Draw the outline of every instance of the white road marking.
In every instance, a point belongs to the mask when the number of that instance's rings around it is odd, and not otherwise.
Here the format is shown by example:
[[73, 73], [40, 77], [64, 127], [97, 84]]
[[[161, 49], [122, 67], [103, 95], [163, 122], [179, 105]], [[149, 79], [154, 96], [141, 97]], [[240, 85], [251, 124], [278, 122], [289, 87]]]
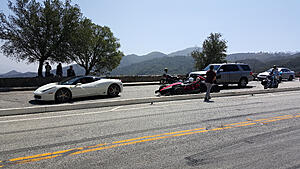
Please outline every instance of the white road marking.
[[116, 107], [110, 110], [110, 111], [114, 111], [122, 107], [123, 106], [119, 106], [117, 107]]

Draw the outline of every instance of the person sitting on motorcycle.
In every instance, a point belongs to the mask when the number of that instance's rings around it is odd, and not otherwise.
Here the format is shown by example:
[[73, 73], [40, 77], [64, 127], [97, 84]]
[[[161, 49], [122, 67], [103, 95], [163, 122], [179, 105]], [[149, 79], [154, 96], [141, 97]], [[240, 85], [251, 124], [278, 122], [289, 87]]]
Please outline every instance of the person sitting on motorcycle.
[[272, 82], [274, 83], [276, 79], [277, 81], [279, 78], [279, 72], [276, 65], [274, 65], [272, 71], [271, 70], [270, 74], [272, 78]]
[[194, 82], [194, 78], [192, 77], [191, 76], [188, 80], [189, 84], [190, 83]]

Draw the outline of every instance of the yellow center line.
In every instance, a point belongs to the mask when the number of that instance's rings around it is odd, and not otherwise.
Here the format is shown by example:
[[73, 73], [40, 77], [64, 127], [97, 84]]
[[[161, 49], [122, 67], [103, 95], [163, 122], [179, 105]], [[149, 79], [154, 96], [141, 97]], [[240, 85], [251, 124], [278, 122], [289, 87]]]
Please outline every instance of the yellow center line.
[[14, 161], [17, 161], [29, 159], [38, 157], [49, 156], [57, 154], [59, 154], [67, 152], [78, 149], [81, 149], [81, 147], [79, 148], [69, 149], [67, 150], [59, 151], [51, 153], [47, 153], [41, 154], [31, 156], [21, 157], [8, 160], [12, 162]]
[[223, 125], [226, 126], [233, 126], [238, 124], [249, 123], [253, 121], [245, 121], [243, 122], [234, 123]]
[[113, 142], [112, 143], [112, 144], [125, 142], [137, 140], [147, 138], [156, 137], [164, 135], [171, 135], [179, 133], [187, 132], [191, 131], [200, 130], [206, 129], [204, 128], [195, 128], [197, 129], [186, 130], [174, 132], [166, 133], [155, 135], [141, 137], [135, 138], [124, 140]]
[[[179, 131], [159, 134], [155, 135], [139, 137], [135, 138], [117, 141], [109, 143], [98, 144], [96, 145], [76, 148], [59, 151], [58, 151], [51, 153], [47, 153], [30, 156], [16, 158], [8, 160], [8, 161], [13, 162], [16, 162], [11, 164], [21, 164], [31, 162], [54, 158], [62, 156], [63, 154], [64, 153], [76, 150], [77, 151], [69, 154], [67, 155], [75, 155], [90, 152], [118, 147], [122, 146], [135, 144], [145, 142], [153, 141], [163, 139], [188, 135], [199, 133], [202, 133], [212, 131], [218, 131], [227, 129], [240, 127], [252, 125], [256, 125], [257, 123], [255, 122], [265, 122], [267, 123], [282, 120], [300, 117], [300, 113], [297, 114], [299, 115], [286, 115], [273, 117], [264, 119], [260, 119], [235, 123], [234, 123], [223, 125], [227, 127], [222, 127], [210, 129], [200, 128]], [[0, 167], [4, 167], [3, 163]], [[1, 164], [4, 161], [0, 161]]]
[[18, 164], [22, 164], [30, 162], [34, 162], [47, 159], [55, 158], [60, 156], [62, 155], [54, 155], [56, 156], [51, 156], [39, 158], [26, 160], [15, 162]]
[[258, 123], [246, 123], [248, 124], [243, 124], [235, 126], [233, 127], [241, 127], [250, 125], [254, 125]]

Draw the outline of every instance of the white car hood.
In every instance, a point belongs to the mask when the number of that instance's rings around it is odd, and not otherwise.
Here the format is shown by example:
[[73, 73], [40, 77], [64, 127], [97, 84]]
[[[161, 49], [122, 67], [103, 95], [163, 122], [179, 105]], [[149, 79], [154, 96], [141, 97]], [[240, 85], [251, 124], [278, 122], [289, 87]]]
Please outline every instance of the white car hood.
[[206, 75], [206, 72], [208, 71], [195, 71], [197, 72], [192, 72], [189, 74], [197, 74], [202, 75]]
[[258, 76], [267, 76], [271, 73], [267, 72], [261, 72], [263, 73], [259, 73]]
[[46, 89], [48, 89], [52, 87], [54, 87], [58, 84], [56, 83], [50, 83], [45, 85], [44, 85], [40, 87], [37, 89], [36, 90], [37, 92], [42, 91]]

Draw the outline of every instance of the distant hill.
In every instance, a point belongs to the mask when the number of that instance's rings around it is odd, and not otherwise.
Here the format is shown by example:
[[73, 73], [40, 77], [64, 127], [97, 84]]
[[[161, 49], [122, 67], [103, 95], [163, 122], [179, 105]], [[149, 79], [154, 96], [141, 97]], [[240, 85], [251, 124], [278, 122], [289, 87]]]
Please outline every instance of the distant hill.
[[286, 67], [296, 72], [300, 72], [300, 53], [296, 53], [298, 54], [291, 55], [288, 57], [284, 56], [280, 57], [280, 56], [269, 60], [269, 61], [262, 62], [262, 61], [255, 59], [251, 59], [239, 60], [236, 62], [240, 62], [249, 64], [252, 69], [252, 71], [257, 73], [260, 72], [264, 71], [270, 68], [274, 65], [276, 65], [279, 67]]
[[159, 52], [152, 52], [146, 55], [140, 56], [134, 54], [130, 55], [127, 55], [123, 57], [120, 63], [119, 67], [122, 67], [137, 63], [145, 61], [150, 60], [157, 58], [166, 57], [167, 55], [163, 53]]
[[152, 52], [146, 55], [139, 56], [134, 54], [124, 56], [121, 61], [119, 66], [117, 67], [119, 68], [142, 62], [158, 58], [166, 57], [183, 56], [191, 56], [191, 52], [197, 49], [201, 51], [201, 48], [197, 47], [190, 47], [192, 48], [188, 48], [174, 52], [170, 53], [171, 54], [166, 54], [159, 52]]
[[192, 48], [187, 48], [183, 50], [178, 51], [168, 54], [169, 57], [180, 56], [191, 56], [191, 53], [196, 50], [202, 51], [202, 48], [198, 47], [190, 47]]
[[164, 68], [167, 67], [168, 69], [168, 73], [173, 74], [185, 74], [193, 70], [194, 61], [192, 57], [190, 56], [176, 56], [172, 57], [168, 57], [158, 58], [138, 63], [133, 64], [128, 66], [122, 67], [116, 69], [111, 72], [111, 75], [160, 75], [164, 73]]
[[[173, 74], [185, 74], [189, 72], [194, 70], [194, 60], [190, 55], [192, 51], [197, 50], [203, 50], [198, 47], [191, 47], [193, 48], [188, 48], [167, 54], [159, 52], [152, 52], [146, 55], [139, 56], [134, 54], [124, 56], [121, 61], [120, 65], [109, 74], [114, 75], [162, 75], [165, 67], [169, 69], [168, 73]], [[297, 72], [300, 72], [300, 53], [295, 54], [278, 52], [280, 53], [268, 53], [260, 52], [258, 53], [237, 53], [228, 55], [226, 58], [228, 62], [241, 62], [249, 64], [254, 72], [260, 72], [265, 70], [275, 65], [287, 67]], [[11, 71], [5, 74], [0, 75], [1, 78], [8, 77], [34, 77], [38, 74], [33, 72], [22, 73], [15, 71]], [[74, 64], [73, 67], [75, 71], [76, 75], [85, 75], [85, 70], [77, 64]], [[69, 66], [63, 68], [63, 75], [66, 76], [66, 73]], [[51, 73], [56, 74], [56, 67], [52, 67]]]
[[[122, 67], [119, 67], [111, 72], [111, 75], [149, 75], [156, 74], [154, 75], [160, 74], [159, 75], [163, 74], [163, 70], [166, 66], [168, 69], [170, 74], [185, 74], [195, 69], [194, 68], [194, 59], [186, 52], [186, 56], [173, 56], [178, 54], [181, 52], [175, 53], [170, 54], [174, 57], [166, 57], [149, 60], [137, 63]], [[287, 67], [298, 72], [300, 69], [300, 53], [294, 55], [286, 53], [240, 53], [236, 54], [231, 54], [227, 56], [228, 62], [240, 62], [249, 64], [253, 72], [261, 72], [266, 70], [275, 65]]]
[[1, 73], [0, 78], [7, 78], [22, 77], [36, 77], [37, 75], [37, 73], [33, 72], [28, 72], [24, 73], [18, 72], [14, 70], [8, 72], [4, 74], [2, 74]]
[[232, 62], [239, 61], [237, 60], [242, 60], [253, 59], [261, 61], [268, 61], [282, 59], [289, 58], [293, 55], [289, 53], [278, 52], [280, 53], [270, 53], [260, 52], [258, 53], [239, 53], [231, 54], [226, 57], [227, 61]]

